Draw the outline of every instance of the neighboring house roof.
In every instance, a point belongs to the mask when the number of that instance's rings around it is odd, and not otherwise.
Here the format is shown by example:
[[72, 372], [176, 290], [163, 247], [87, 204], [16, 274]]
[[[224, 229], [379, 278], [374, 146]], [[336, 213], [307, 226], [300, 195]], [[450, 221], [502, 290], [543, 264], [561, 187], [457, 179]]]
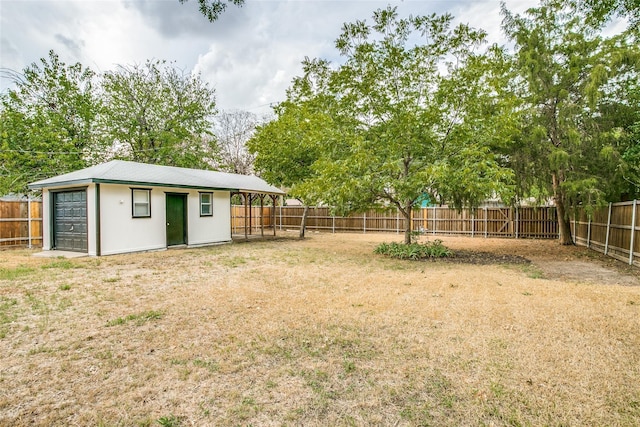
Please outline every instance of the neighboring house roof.
[[283, 191], [269, 184], [259, 177], [204, 170], [155, 165], [119, 160], [114, 160], [109, 162], [28, 184], [29, 189], [36, 189], [86, 184], [91, 183], [108, 183], [150, 186], [161, 186], [185, 188], [226, 190], [284, 195]]

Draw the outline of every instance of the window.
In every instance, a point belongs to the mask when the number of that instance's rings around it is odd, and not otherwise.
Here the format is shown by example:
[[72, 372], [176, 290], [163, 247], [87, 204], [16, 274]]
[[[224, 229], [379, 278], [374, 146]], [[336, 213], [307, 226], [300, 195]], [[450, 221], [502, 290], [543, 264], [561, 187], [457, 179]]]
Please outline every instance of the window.
[[151, 217], [150, 194], [151, 189], [132, 189], [132, 216], [135, 218], [147, 217]]
[[212, 193], [208, 192], [209, 193], [200, 193], [200, 216], [211, 216], [213, 215], [212, 208]]

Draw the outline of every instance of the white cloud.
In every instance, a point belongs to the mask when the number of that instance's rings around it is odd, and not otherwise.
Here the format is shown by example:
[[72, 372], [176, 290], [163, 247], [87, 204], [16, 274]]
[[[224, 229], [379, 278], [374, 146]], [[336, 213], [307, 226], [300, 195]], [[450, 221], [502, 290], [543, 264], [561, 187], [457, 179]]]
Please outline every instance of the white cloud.
[[[364, 19], [370, 22], [373, 11], [390, 3], [397, 7], [400, 16], [449, 12], [456, 17], [455, 22], [463, 22], [487, 30], [489, 42], [506, 43], [500, 29], [500, 0], [381, 0], [289, 0], [249, 0], [241, 9], [231, 5], [218, 21], [210, 23], [198, 12], [197, 0], [181, 4], [176, 0], [0, 0], [0, 67], [20, 70], [43, 57], [53, 48], [66, 63], [79, 62], [100, 72], [114, 69], [117, 65], [140, 64], [149, 59], [167, 59], [185, 71], [191, 70], [201, 73], [203, 79], [216, 86], [219, 109], [247, 109], [259, 114], [269, 108], [263, 105], [281, 101], [292, 79], [301, 73], [301, 62], [305, 56], [324, 58], [335, 62], [341, 60], [334, 45], [344, 23]], [[518, 14], [537, 4], [537, 0], [506, 0], [507, 7]], [[0, 88], [7, 88], [7, 79], [0, 79]]]

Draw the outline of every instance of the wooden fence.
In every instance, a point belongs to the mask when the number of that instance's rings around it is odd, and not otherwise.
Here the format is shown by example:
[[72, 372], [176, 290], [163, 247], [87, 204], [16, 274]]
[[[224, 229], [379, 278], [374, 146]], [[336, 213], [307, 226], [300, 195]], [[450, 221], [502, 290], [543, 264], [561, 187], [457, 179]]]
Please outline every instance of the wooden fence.
[[631, 202], [610, 203], [609, 206], [597, 209], [589, 216], [585, 210], [577, 211], [572, 222], [572, 234], [574, 238], [574, 244], [583, 245], [617, 259], [640, 267], [640, 201], [635, 200]]
[[[429, 207], [415, 210], [412, 222], [412, 230], [434, 235], [459, 235], [491, 237], [534, 238], [558, 238], [558, 232], [555, 208], [480, 208], [473, 210], [456, 211], [447, 207]], [[336, 232], [342, 231], [353, 232], [389, 232], [402, 233], [404, 229], [404, 218], [396, 211], [371, 211], [346, 217], [331, 215], [329, 207], [311, 207], [308, 212], [307, 229], [314, 230]], [[299, 228], [304, 207], [290, 206], [278, 206], [275, 211], [276, 227], [283, 229]], [[273, 209], [271, 206], [264, 209]]]
[[[414, 211], [412, 229], [428, 235], [463, 235], [475, 237], [536, 238], [557, 238], [558, 230], [555, 207], [531, 208], [482, 208], [460, 212], [446, 207], [427, 207]], [[640, 201], [613, 203], [606, 207], [596, 210], [589, 216], [585, 210], [577, 211], [572, 222], [572, 232], [576, 244], [585, 246], [620, 260], [640, 266]], [[0, 247], [21, 246], [42, 246], [42, 201], [0, 201]], [[346, 217], [331, 215], [329, 207], [309, 207], [307, 228], [311, 230], [337, 232], [387, 232], [402, 233], [404, 229], [403, 217], [396, 211], [371, 211]], [[232, 234], [243, 234], [246, 226], [249, 233], [259, 233], [266, 229], [294, 229], [299, 228], [304, 207], [284, 206], [264, 206], [260, 215], [260, 207], [247, 208], [233, 205], [231, 213]]]
[[29, 247], [42, 245], [42, 201], [0, 201], [0, 247], [7, 247], [24, 246]]
[[245, 228], [249, 234], [257, 233], [261, 233], [264, 228], [271, 228], [273, 231], [273, 206], [266, 206], [262, 207], [262, 216], [260, 213], [261, 208], [257, 206], [246, 207], [241, 205], [233, 205], [231, 208], [231, 228], [232, 234], [245, 234]]

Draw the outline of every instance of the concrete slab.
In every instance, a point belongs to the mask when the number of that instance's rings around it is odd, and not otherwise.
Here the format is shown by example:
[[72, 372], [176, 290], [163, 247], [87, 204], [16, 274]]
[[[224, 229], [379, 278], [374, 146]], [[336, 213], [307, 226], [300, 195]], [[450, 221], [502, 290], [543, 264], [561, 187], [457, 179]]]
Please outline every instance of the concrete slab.
[[87, 257], [88, 255], [87, 253], [67, 251], [52, 250], [48, 251], [44, 251], [38, 252], [33, 254], [34, 257], [49, 258], [56, 258], [60, 257], [65, 258], [76, 258]]

